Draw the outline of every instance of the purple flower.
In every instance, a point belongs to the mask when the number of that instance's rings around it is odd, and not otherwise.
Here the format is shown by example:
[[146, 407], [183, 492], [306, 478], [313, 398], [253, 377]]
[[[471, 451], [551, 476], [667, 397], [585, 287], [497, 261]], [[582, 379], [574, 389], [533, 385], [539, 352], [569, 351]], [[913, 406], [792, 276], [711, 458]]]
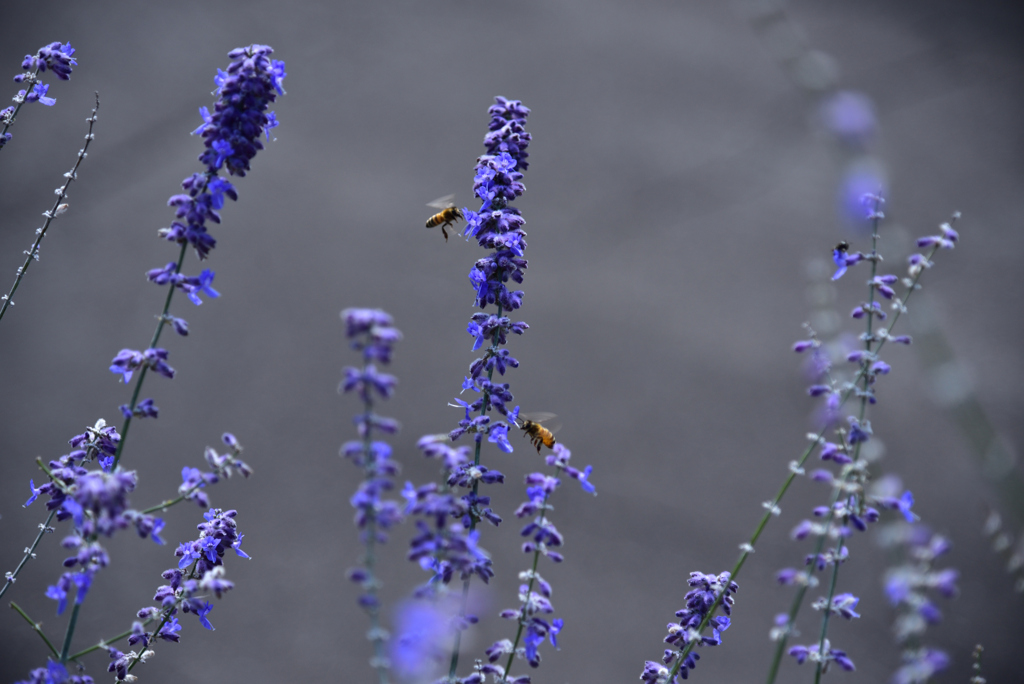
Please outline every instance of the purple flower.
[[822, 672], [827, 672], [831, 663], [835, 661], [843, 670], [852, 671], [856, 669], [852, 660], [847, 656], [845, 651], [831, 648], [830, 641], [826, 638], [820, 650], [818, 644], [804, 645], [797, 645], [790, 648], [788, 653], [796, 659], [799, 665], [809, 659], [813, 662], [822, 662]]
[[877, 122], [873, 104], [870, 98], [862, 93], [850, 91], [839, 91], [825, 100], [820, 107], [820, 115], [825, 128], [843, 142], [853, 147], [860, 148], [870, 142], [876, 132]]
[[922, 648], [905, 651], [903, 655], [903, 665], [892, 675], [891, 684], [920, 684], [928, 681], [938, 673], [948, 668], [951, 659], [944, 651], [930, 648]]
[[49, 84], [36, 83], [30, 92], [25, 96], [25, 100], [28, 102], [38, 101], [41, 105], [52, 106], [55, 104], [56, 100], [46, 96], [49, 88]]
[[[160, 230], [161, 236], [170, 241], [192, 245], [200, 259], [205, 259], [217, 241], [207, 233], [206, 221], [221, 222], [217, 210], [223, 207], [225, 195], [235, 200], [237, 195], [232, 185], [217, 175], [223, 168], [229, 175], [244, 176], [250, 168], [250, 161], [263, 146], [259, 139], [261, 133], [277, 121], [266, 110], [281, 92], [280, 83], [284, 76], [284, 64], [268, 57], [274, 51], [267, 46], [253, 45], [231, 51], [228, 56], [233, 60], [226, 73], [220, 71], [215, 79], [218, 97], [212, 115], [205, 107], [199, 111], [204, 123], [192, 133], [202, 136], [207, 150], [198, 158], [206, 167], [205, 173], [192, 175], [181, 183], [187, 194], [173, 195], [168, 204], [176, 208], [176, 220], [168, 227]], [[215, 297], [207, 282], [197, 285], [207, 296]]]
[[129, 382], [135, 370], [141, 367], [146, 367], [161, 375], [170, 378], [174, 377], [175, 371], [166, 362], [169, 353], [164, 349], [151, 348], [141, 352], [129, 349], [122, 349], [114, 358], [109, 369], [116, 374], [120, 374], [124, 382]]
[[[682, 661], [677, 660], [684, 651], [690, 649], [692, 631], [697, 629], [715, 606], [721, 608], [725, 615], [711, 617], [708, 622], [713, 634], [697, 637], [696, 646], [716, 646], [722, 642], [721, 634], [732, 624], [729, 618], [734, 602], [732, 595], [738, 590], [738, 585], [732, 580], [729, 571], [717, 575], [691, 572], [688, 585], [693, 587], [684, 597], [687, 606], [675, 613], [680, 622], [668, 623], [668, 633], [663, 641], [674, 648], [665, 650], [663, 661], [666, 665], [677, 663], [677, 676], [682, 679], [688, 679], [688, 671], [694, 669], [700, 656], [690, 650]], [[668, 668], [649, 660], [640, 678], [652, 684], [663, 681], [669, 672]]]
[[77, 61], [71, 56], [76, 52], [69, 43], [63, 44], [59, 42], [53, 42], [39, 49], [35, 56], [27, 55], [22, 64], [22, 70], [37, 70], [42, 73], [50, 69], [60, 80], [69, 80], [72, 71], [72, 67], [77, 65]]

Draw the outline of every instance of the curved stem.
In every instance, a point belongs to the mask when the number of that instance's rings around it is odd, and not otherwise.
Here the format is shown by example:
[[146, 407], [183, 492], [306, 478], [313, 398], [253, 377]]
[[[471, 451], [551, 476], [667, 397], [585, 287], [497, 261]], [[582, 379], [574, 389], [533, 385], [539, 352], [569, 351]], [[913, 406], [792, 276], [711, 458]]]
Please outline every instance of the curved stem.
[[[79, 151], [77, 160], [71, 171], [65, 174], [66, 181], [57, 191], [57, 197], [51, 209], [44, 213], [45, 219], [43, 226], [36, 231], [36, 238], [31, 248], [26, 253], [26, 258], [24, 263], [17, 271], [16, 279], [8, 293], [2, 297], [2, 305], [0, 305], [0, 319], [2, 319], [6, 311], [13, 303], [12, 299], [29, 267], [33, 261], [38, 260], [40, 245], [52, 221], [58, 214], [58, 209], [67, 196], [68, 188], [73, 180], [77, 179], [77, 170], [87, 154], [87, 150], [93, 138], [92, 130], [97, 117], [99, 98], [96, 94], [96, 103], [88, 120], [89, 125], [83, 148]], [[1, 134], [7, 130], [6, 126]]]
[[20, 614], [32, 628], [43, 640], [53, 655], [59, 657], [59, 653], [54, 645], [42, 630], [41, 624], [32, 620], [22, 608], [12, 601], [9, 606]]

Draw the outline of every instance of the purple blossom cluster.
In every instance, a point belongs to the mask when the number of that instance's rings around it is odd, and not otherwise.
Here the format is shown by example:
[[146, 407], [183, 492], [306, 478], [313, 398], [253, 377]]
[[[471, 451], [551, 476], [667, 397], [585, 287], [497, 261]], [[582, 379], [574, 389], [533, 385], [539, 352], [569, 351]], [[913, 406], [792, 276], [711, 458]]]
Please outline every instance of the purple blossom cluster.
[[[895, 639], [902, 647], [902, 664], [893, 675], [891, 684], [922, 684], [949, 666], [950, 658], [944, 651], [923, 645], [923, 637], [928, 627], [940, 623], [943, 614], [931, 597], [936, 594], [950, 600], [958, 595], [959, 572], [952, 568], [935, 568], [936, 561], [950, 551], [951, 545], [946, 538], [934, 533], [925, 526], [895, 523], [883, 531], [879, 538], [883, 547], [901, 553], [904, 561], [887, 569], [883, 582], [886, 594], [890, 602], [898, 611], [893, 628]], [[884, 478], [875, 487], [884, 490], [899, 486], [894, 478]]]
[[133, 527], [141, 538], [151, 538], [159, 545], [165, 544], [159, 535], [164, 526], [164, 521], [149, 514], [183, 500], [193, 500], [202, 507], [209, 505], [206, 495], [199, 489], [237, 472], [246, 477], [253, 471], [238, 456], [241, 449], [233, 435], [225, 434], [223, 439], [232, 453], [221, 455], [211, 448], [206, 449], [206, 459], [212, 470], [205, 473], [193, 468], [185, 468], [178, 498], [150, 510], [140, 511], [129, 508], [128, 495], [136, 488], [137, 478], [135, 471], [90, 470], [84, 466], [94, 460], [110, 464], [120, 438], [115, 429], [100, 419], [95, 426], [69, 440], [76, 449], [48, 463], [46, 470], [51, 480], [37, 488], [30, 482], [32, 494], [24, 506], [32, 505], [40, 495], [48, 495], [47, 508], [56, 512], [57, 521], [72, 520], [74, 530], [62, 540], [61, 546], [76, 553], [64, 560], [63, 566], [78, 570], [66, 572], [46, 592], [46, 596], [58, 602], [57, 614], [63, 614], [70, 594], [74, 591], [76, 606], [84, 601], [96, 573], [109, 564], [109, 555], [98, 542], [99, 537], [112, 537], [117, 531]]
[[350, 346], [363, 356], [363, 367], [346, 367], [343, 372], [344, 377], [339, 387], [341, 393], [354, 392], [362, 402], [362, 410], [354, 419], [360, 440], [345, 442], [340, 453], [363, 471], [363, 480], [350, 501], [356, 512], [354, 521], [365, 549], [361, 565], [348, 570], [348, 578], [362, 588], [358, 603], [370, 616], [372, 626], [369, 635], [375, 650], [374, 664], [382, 682], [386, 680], [384, 651], [385, 633], [379, 626], [380, 604], [378, 594], [380, 583], [375, 574], [376, 545], [388, 541], [388, 530], [403, 520], [398, 501], [381, 498], [386, 493], [394, 488], [393, 478], [401, 471], [398, 465], [391, 457], [391, 448], [388, 443], [374, 439], [374, 429], [386, 434], [394, 434], [398, 427], [397, 421], [375, 414], [374, 407], [376, 400], [389, 400], [398, 381], [394, 376], [378, 371], [376, 363], [386, 365], [390, 363], [394, 345], [401, 339], [401, 332], [394, 327], [392, 317], [382, 310], [349, 308], [341, 312]]
[[219, 70], [215, 79], [217, 99], [212, 116], [205, 107], [199, 109], [204, 122], [194, 133], [202, 135], [207, 150], [198, 158], [207, 167], [203, 173], [195, 173], [182, 181], [182, 187], [188, 192], [171, 196], [167, 205], [174, 207], [177, 221], [158, 232], [163, 238], [182, 245], [178, 260], [148, 271], [146, 275], [150, 282], [171, 287], [150, 347], [144, 350], [122, 349], [111, 362], [110, 369], [126, 383], [139, 371], [136, 387], [131, 402], [119, 407], [126, 421], [121, 432], [126, 433], [133, 417], [158, 417], [159, 412], [151, 397], [138, 400], [138, 392], [148, 370], [172, 379], [176, 371], [168, 364], [168, 350], [156, 346], [164, 325], [169, 325], [181, 336], [188, 336], [189, 328], [186, 320], [169, 312], [172, 292], [180, 289], [196, 306], [204, 303], [200, 295], [215, 299], [221, 295], [212, 286], [215, 272], [206, 268], [197, 276], [187, 276], [181, 273], [186, 246], [191, 244], [200, 259], [206, 259], [217, 241], [207, 232], [206, 221], [220, 223], [220, 213], [226, 197], [237, 201], [237, 192], [231, 183], [219, 175], [222, 168], [230, 175], [244, 176], [249, 169], [251, 160], [262, 147], [258, 137], [278, 125], [274, 113], [265, 111], [283, 91], [281, 84], [286, 75], [283, 62], [268, 57], [273, 51], [269, 46], [253, 45], [231, 51], [228, 56], [232, 61], [226, 72]]
[[39, 49], [35, 55], [26, 55], [22, 63], [23, 73], [16, 75], [13, 80], [17, 83], [26, 85], [24, 89], [19, 90], [14, 99], [16, 104], [0, 110], [0, 124], [4, 125], [0, 133], [0, 149], [11, 140], [12, 134], [7, 131], [13, 123], [22, 105], [27, 102], [37, 102], [46, 106], [53, 106], [57, 100], [48, 96], [49, 84], [42, 83], [39, 79], [39, 75], [49, 70], [60, 80], [69, 80], [72, 69], [78, 63], [73, 57], [75, 50], [67, 43], [53, 42]]
[[[556, 563], [565, 560], [559, 550], [565, 540], [548, 516], [553, 508], [548, 501], [561, 482], [557, 476], [550, 476], [540, 472], [533, 472], [525, 476], [527, 499], [515, 511], [516, 518], [529, 519], [519, 534], [526, 539], [521, 548], [524, 554], [532, 554], [530, 569], [520, 572], [519, 606], [500, 611], [500, 617], [517, 622], [517, 630], [515, 640], [503, 639], [492, 644], [486, 651], [489, 664], [477, 669], [482, 674], [492, 674], [501, 681], [522, 684], [530, 682], [530, 676], [508, 677], [514, 657], [524, 658], [531, 667], [537, 668], [542, 660], [538, 648], [548, 639], [553, 647], [557, 648], [557, 635], [564, 626], [564, 620], [544, 617], [555, 613], [551, 601], [552, 587], [537, 570], [539, 558], [543, 556]], [[596, 494], [594, 486], [589, 482], [590, 466], [580, 471], [569, 464], [571, 453], [562, 443], [555, 443], [551, 453], [545, 457], [546, 463], [555, 470], [556, 475], [563, 474], [579, 481], [585, 492]], [[504, 666], [492, 665], [502, 658], [508, 656]]]
[[[414, 594], [417, 599], [401, 612], [402, 628], [393, 644], [392, 657], [400, 671], [424, 673], [423, 660], [436, 661], [441, 655], [440, 643], [452, 639], [450, 668], [445, 681], [475, 684], [492, 675], [497, 681], [527, 683], [530, 676], [508, 677], [512, 661], [517, 655], [536, 668], [540, 663], [539, 645], [548, 638], [554, 645], [563, 621], [547, 617], [553, 612], [550, 584], [535, 570], [541, 554], [559, 563], [562, 536], [548, 518], [549, 500], [560, 479], [535, 472], [526, 476], [528, 500], [516, 512], [516, 517], [533, 517], [522, 529], [524, 552], [535, 554], [532, 569], [521, 574], [520, 606], [503, 611], [500, 615], [517, 623], [516, 638], [497, 641], [487, 651], [487, 661], [477, 660], [472, 673], [460, 679], [456, 676], [461, 633], [479, 619], [467, 611], [468, 584], [474, 575], [487, 584], [494, 572], [489, 554], [480, 546], [480, 521], [496, 526], [503, 522], [480, 487], [504, 483], [505, 474], [480, 462], [484, 437], [505, 453], [514, 451], [507, 432], [519, 426], [519, 407], [514, 405], [509, 383], [496, 382], [494, 377], [520, 365], [506, 348], [509, 333], [522, 335], [530, 326], [504, 315], [522, 306], [523, 291], [509, 289], [509, 280], [521, 285], [526, 268], [524, 219], [510, 203], [526, 191], [522, 181], [531, 137], [524, 127], [529, 110], [518, 101], [498, 97], [489, 109], [490, 121], [484, 144], [487, 152], [477, 160], [473, 192], [481, 202], [480, 211], [460, 210], [468, 222], [463, 234], [490, 252], [475, 263], [468, 277], [475, 292], [474, 305], [483, 310], [473, 315], [466, 328], [473, 340], [472, 351], [484, 353], [472, 362], [461, 388], [480, 395], [470, 402], [456, 397], [452, 405], [462, 409], [462, 417], [448, 434], [426, 435], [417, 443], [424, 456], [441, 463], [441, 481], [418, 486], [407, 482], [402, 493], [406, 500], [405, 515], [415, 518], [416, 531], [408, 556], [431, 575]], [[591, 468], [581, 471], [569, 465], [570, 451], [550, 438], [545, 443], [555, 449], [546, 460], [558, 473], [577, 479], [586, 491], [595, 491], [588, 480]], [[454, 609], [445, 589], [456, 578], [463, 582], [461, 605]], [[451, 444], [466, 436], [471, 438], [474, 446]], [[425, 642], [414, 635], [427, 632], [435, 634]], [[504, 667], [496, 662], [508, 655]], [[496, 312], [485, 310], [494, 304]]]
[[[521, 334], [529, 327], [524, 322], [512, 322], [503, 312], [521, 307], [523, 292], [509, 290], [506, 284], [510, 278], [520, 284], [528, 262], [522, 258], [526, 246], [521, 214], [508, 204], [524, 192], [521, 169], [526, 169], [530, 135], [523, 129], [529, 110], [518, 101], [498, 97], [488, 111], [491, 118], [484, 144], [488, 152], [478, 158], [473, 192], [482, 202], [479, 212], [462, 209], [468, 224], [463, 235], [476, 238], [480, 246], [492, 251], [476, 263], [468, 276], [476, 293], [475, 305], [482, 309], [496, 303], [497, 314], [475, 313], [466, 328], [474, 340], [474, 352], [488, 344], [483, 356], [475, 360], [462, 384], [462, 391], [471, 390], [481, 395], [470, 403], [456, 397], [456, 404], [464, 409], [464, 419], [446, 436], [428, 435], [418, 445], [427, 457], [441, 460], [445, 485], [431, 483], [418, 488], [408, 482], [403, 493], [407, 501], [406, 514], [420, 517], [409, 557], [432, 574], [427, 586], [448, 583], [457, 573], [464, 581], [475, 574], [486, 582], [492, 574], [489, 557], [478, 545], [477, 522], [485, 519], [496, 526], [501, 520], [489, 507], [489, 497], [478, 495], [479, 485], [501, 483], [505, 476], [479, 462], [483, 436], [507, 453], [512, 451], [507, 432], [516, 423], [518, 408], [513, 409], [509, 383], [493, 383], [494, 371], [503, 376], [508, 368], [518, 368], [518, 361], [502, 348], [509, 332]], [[476, 444], [472, 460], [466, 447], [452, 448], [443, 442], [456, 440], [470, 434]], [[509, 421], [493, 421], [489, 414], [495, 409]], [[457, 487], [470, 490], [459, 497], [452, 490]]]
[[[455, 577], [465, 580], [476, 574], [485, 584], [493, 576], [490, 555], [478, 545], [480, 531], [475, 529], [475, 521], [486, 520], [496, 527], [503, 520], [489, 507], [490, 497], [478, 494], [478, 483], [491, 484], [504, 482], [504, 474], [473, 463], [468, 446], [452, 447], [447, 435], [426, 435], [416, 443], [425, 457], [440, 461], [445, 479], [443, 483], [431, 482], [418, 487], [407, 481], [401, 494], [406, 499], [405, 516], [416, 516], [416, 533], [410, 543], [408, 559], [419, 564], [432, 577], [414, 593], [421, 598], [434, 597], [442, 585], [447, 585]], [[467, 490], [461, 497], [456, 488]]]
[[250, 161], [263, 146], [258, 138], [278, 125], [275, 114], [266, 110], [283, 91], [282, 82], [286, 76], [284, 63], [269, 57], [273, 50], [269, 46], [254, 45], [231, 51], [228, 56], [232, 61], [226, 72], [220, 70], [214, 80], [218, 97], [212, 115], [205, 106], [199, 109], [203, 122], [193, 133], [203, 137], [206, 150], [198, 159], [207, 167], [203, 173], [196, 173], [181, 182], [186, 194], [172, 195], [167, 204], [175, 208], [176, 219], [170, 227], [161, 229], [160, 235], [169, 241], [192, 245], [200, 259], [205, 259], [217, 241], [207, 232], [206, 221], [220, 222], [219, 210], [224, 206], [225, 197], [237, 201], [237, 194], [232, 184], [218, 175], [221, 169], [234, 176], [244, 176], [250, 168]]
[[[45, 594], [57, 602], [58, 615], [73, 605], [69, 624], [57, 662], [31, 673], [32, 680], [60, 677], [65, 664], [99, 648], [107, 649], [111, 659], [109, 669], [119, 681], [131, 679], [130, 670], [151, 655], [152, 640], [179, 641], [177, 612], [196, 614], [204, 628], [213, 629], [207, 617], [212, 607], [206, 597], [221, 596], [234, 586], [225, 578], [222, 557], [229, 549], [244, 558], [234, 510], [207, 509], [196, 539], [177, 546], [178, 566], [162, 573], [167, 583], [159, 588], [155, 598], [161, 606], [143, 608], [131, 632], [72, 655], [70, 648], [79, 610], [97, 573], [111, 561], [99, 540], [128, 527], [162, 545], [163, 520], [152, 514], [187, 500], [205, 509], [210, 506], [205, 488], [236, 473], [248, 477], [253, 471], [240, 457], [242, 449], [234, 435], [224, 434], [225, 454], [208, 447], [204, 455], [208, 470], [184, 467], [177, 497], [143, 510], [130, 509], [128, 498], [136, 486], [136, 474], [119, 466], [124, 440], [133, 417], [158, 417], [159, 411], [151, 399], [137, 400], [147, 371], [174, 378], [167, 350], [156, 346], [164, 325], [171, 324], [181, 336], [189, 333], [186, 321], [168, 314], [173, 292], [180, 289], [197, 305], [202, 303], [201, 295], [212, 298], [220, 296], [212, 287], [214, 272], [206, 270], [194, 278], [180, 274], [187, 247], [191, 243], [202, 260], [215, 243], [206, 231], [205, 220], [217, 221], [225, 197], [238, 198], [233, 186], [218, 175], [222, 167], [230, 174], [244, 176], [255, 153], [263, 147], [256, 138], [277, 125], [273, 114], [266, 114], [267, 107], [281, 92], [284, 63], [269, 59], [270, 47], [256, 45], [231, 51], [232, 64], [215, 78], [219, 97], [213, 116], [202, 109], [205, 123], [200, 128], [208, 149], [200, 158], [207, 170], [182, 182], [188, 194], [171, 197], [178, 220], [160, 234], [182, 245], [178, 260], [147, 273], [150, 282], [171, 286], [149, 347], [143, 350], [123, 349], [113, 359], [109, 369], [127, 382], [137, 376], [131, 402], [120, 407], [125, 423], [119, 432], [101, 420], [70, 441], [74, 450], [42, 467], [49, 480], [38, 488], [30, 481], [32, 494], [26, 506], [45, 493], [50, 516], [41, 527], [45, 530], [51, 519], [71, 521], [72, 531], [61, 544], [74, 553], [63, 562], [67, 569]], [[41, 55], [31, 66], [67, 74], [56, 52]], [[130, 647], [141, 643], [141, 651], [121, 652], [111, 644], [127, 636]], [[25, 560], [14, 573], [9, 573], [2, 593], [13, 583]], [[57, 50], [69, 58], [74, 51]], [[100, 468], [86, 467], [94, 461]]]
[[[771, 635], [778, 645], [768, 682], [774, 681], [780, 657], [789, 636], [794, 632], [794, 623], [806, 592], [819, 584], [813, 573], [831, 568], [832, 577], [828, 593], [811, 604], [823, 614], [819, 643], [793, 646], [787, 651], [799, 663], [814, 662], [819, 673], [826, 672], [832, 662], [847, 670], [854, 670], [854, 662], [844, 651], [832, 648], [826, 636], [831, 614], [850, 620], [860, 617], [855, 610], [859, 599], [851, 594], [835, 592], [838, 568], [850, 558], [847, 541], [856, 530], [862, 532], [880, 519], [880, 510], [898, 511], [909, 525], [918, 519], [913, 512], [913, 494], [899, 486], [868, 492], [865, 486], [870, 479], [867, 460], [862, 457], [862, 448], [874, 437], [866, 409], [877, 403], [876, 382], [881, 377], [890, 374], [891, 368], [878, 354], [887, 342], [910, 344], [910, 337], [890, 334], [912, 293], [920, 288], [918, 279], [938, 248], [952, 248], [959, 237], [949, 224], [942, 224], [942, 235], [920, 238], [918, 247], [932, 247], [928, 257], [918, 253], [910, 256], [907, 276], [902, 279], [907, 291], [901, 298], [894, 288], [901, 279], [893, 274], [878, 274], [878, 265], [883, 261], [877, 250], [879, 224], [884, 217], [881, 209], [883, 198], [868, 194], [863, 201], [873, 228], [871, 253], [850, 253], [845, 241], [834, 250], [833, 257], [838, 268], [832, 280], [840, 278], [849, 267], [862, 262], [870, 264], [869, 299], [854, 308], [850, 317], [867, 325], [860, 337], [863, 348], [845, 353], [845, 360], [855, 368], [849, 380], [839, 378], [812, 329], [810, 339], [798, 341], [792, 348], [798, 352], [812, 351], [817, 376], [807, 393], [823, 402], [824, 428], [812, 438], [812, 445], [796, 468], [803, 475], [803, 461], [816, 451], [820, 460], [838, 467], [838, 472], [820, 468], [811, 472], [810, 479], [830, 486], [830, 504], [814, 508], [813, 515], [820, 521], [802, 520], [790, 533], [794, 540], [815, 539], [814, 551], [805, 557], [806, 570], [784, 569], [776, 575], [780, 584], [798, 587], [790, 612], [778, 615]], [[895, 313], [885, 328], [880, 325], [889, 317], [875, 296], [889, 301]], [[855, 399], [856, 412], [841, 420], [843, 406], [851, 397]], [[834, 430], [834, 440], [824, 438], [827, 431]]]
[[[667, 625], [668, 634], [663, 641], [673, 647], [665, 650], [661, 662], [647, 661], [640, 679], [650, 684], [675, 684], [688, 678], [689, 671], [695, 668], [700, 655], [693, 650], [695, 646], [716, 646], [722, 643], [722, 634], [731, 624], [731, 613], [735, 600], [732, 596], [738, 589], [737, 583], [733, 581], [731, 572], [723, 572], [718, 575], [691, 572], [687, 584], [693, 588], [684, 597], [687, 606], [674, 614], [680, 619]], [[712, 629], [712, 636], [702, 636], [701, 632], [709, 625]], [[720, 616], [714, 615], [714, 610], [720, 606], [724, 614]]]

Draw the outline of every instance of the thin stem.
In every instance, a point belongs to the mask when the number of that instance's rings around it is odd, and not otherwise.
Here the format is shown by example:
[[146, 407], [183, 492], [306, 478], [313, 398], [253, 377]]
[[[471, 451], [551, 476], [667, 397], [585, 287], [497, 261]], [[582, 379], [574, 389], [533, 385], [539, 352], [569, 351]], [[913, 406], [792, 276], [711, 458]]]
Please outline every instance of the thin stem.
[[40, 636], [54, 656], [59, 656], [57, 649], [54, 645], [42, 630], [41, 624], [32, 620], [22, 608], [12, 601], [10, 607], [20, 614], [36, 633]]
[[[2, 130], [0, 130], [0, 136], [4, 135], [13, 124], [21, 108], [26, 101], [26, 97], [32, 88], [38, 81], [39, 67], [21, 82], [25, 85], [25, 90], [26, 96], [22, 96], [17, 102], [16, 108], [8, 118]], [[3, 144], [0, 148], [5, 147]]]
[[814, 680], [815, 684], [820, 684], [820, 678], [823, 673], [824, 663], [824, 646], [831, 613], [832, 602], [835, 592], [840, 564], [837, 559], [833, 564], [832, 574], [830, 584], [828, 596], [823, 611], [819, 650], [820, 657], [816, 667]]
[[49, 526], [57, 511], [57, 509], [51, 510], [47, 518], [39, 527], [40, 531], [30, 546], [25, 550], [25, 554], [20, 562], [14, 571], [8, 574], [6, 582], [0, 590], [0, 597], [13, 585], [16, 580], [18, 575], [26, 564], [29, 559], [33, 557], [35, 550], [46, 532], [53, 530]]
[[65, 174], [66, 181], [57, 191], [57, 197], [51, 209], [44, 213], [45, 219], [43, 226], [36, 231], [36, 238], [31, 248], [26, 253], [26, 258], [24, 263], [17, 271], [16, 279], [8, 293], [2, 297], [2, 305], [0, 305], [0, 319], [2, 319], [6, 311], [13, 303], [12, 299], [22, 280], [32, 262], [38, 259], [40, 245], [52, 221], [62, 212], [59, 208], [66, 198], [68, 189], [72, 181], [77, 178], [77, 170], [87, 154], [87, 150], [93, 138], [93, 127], [96, 120], [99, 103], [98, 93], [96, 93], [96, 103], [88, 120], [89, 125], [83, 148], [79, 151], [77, 160], [71, 171]]
[[202, 480], [191, 487], [184, 493], [173, 499], [163, 501], [159, 504], [149, 507], [139, 512], [142, 514], [147, 514], [168, 509], [168, 508], [189, 498], [189, 496], [205, 484]]
[[[110, 645], [128, 637], [134, 632], [130, 629], [115, 636], [102, 640], [97, 644], [69, 656], [69, 660], [74, 661], [94, 651], [107, 648]], [[153, 620], [147, 620], [144, 625], [150, 624]]]
[[[120, 434], [120, 438], [113, 462], [112, 469], [116, 469], [119, 463], [128, 432], [132, 421], [133, 414], [148, 367], [144, 365], [139, 371], [138, 377], [128, 407], [128, 414], [125, 418]], [[167, 320], [167, 316], [175, 289], [174, 283], [168, 283], [168, 291], [162, 313], [158, 318], [158, 322], [150, 343], [149, 348], [155, 348]], [[176, 264], [174, 272], [176, 276], [180, 272], [187, 249], [187, 242], [182, 242], [180, 252]]]
[[76, 601], [73, 607], [72, 613], [67, 627], [60, 655], [60, 661], [62, 664], [67, 662], [72, 638], [76, 627], [81, 605], [77, 600], [76, 595]]

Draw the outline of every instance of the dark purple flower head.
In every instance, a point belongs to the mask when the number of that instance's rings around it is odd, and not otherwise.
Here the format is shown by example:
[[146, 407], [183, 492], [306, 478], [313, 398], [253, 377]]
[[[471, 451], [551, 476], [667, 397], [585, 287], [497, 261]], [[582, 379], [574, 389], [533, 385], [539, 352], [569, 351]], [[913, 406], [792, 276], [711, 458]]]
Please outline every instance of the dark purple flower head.
[[41, 73], [50, 70], [61, 80], [69, 80], [73, 66], [77, 66], [77, 62], [73, 57], [75, 50], [69, 43], [63, 44], [59, 42], [53, 42], [39, 49], [36, 55], [26, 55], [21, 68], [27, 71], [33, 71], [37, 69]]
[[[216, 79], [218, 99], [212, 114], [204, 107], [199, 111], [204, 123], [192, 133], [202, 136], [207, 149], [198, 159], [207, 167], [205, 172], [193, 174], [181, 183], [186, 193], [172, 196], [167, 203], [175, 208], [176, 220], [168, 227], [160, 230], [161, 236], [170, 241], [192, 245], [200, 259], [205, 259], [217, 241], [207, 233], [206, 221], [221, 222], [217, 211], [223, 207], [225, 197], [237, 200], [237, 194], [230, 182], [217, 176], [222, 168], [230, 175], [244, 176], [250, 168], [250, 161], [262, 147], [259, 138], [263, 132], [276, 124], [276, 118], [266, 111], [277, 95], [283, 93], [280, 84], [285, 75], [283, 63], [269, 58], [272, 49], [266, 46], [254, 45], [232, 51], [229, 56], [233, 61], [226, 72], [220, 72]], [[205, 281], [201, 281], [194, 286], [212, 297], [216, 296], [208, 286], [213, 274]]]
[[523, 129], [530, 110], [519, 101], [497, 96], [494, 104], [488, 109], [491, 119], [488, 132], [484, 139], [484, 143], [489, 155], [505, 153], [515, 160], [521, 170], [525, 171], [528, 167], [526, 150], [531, 140], [531, 135]]

